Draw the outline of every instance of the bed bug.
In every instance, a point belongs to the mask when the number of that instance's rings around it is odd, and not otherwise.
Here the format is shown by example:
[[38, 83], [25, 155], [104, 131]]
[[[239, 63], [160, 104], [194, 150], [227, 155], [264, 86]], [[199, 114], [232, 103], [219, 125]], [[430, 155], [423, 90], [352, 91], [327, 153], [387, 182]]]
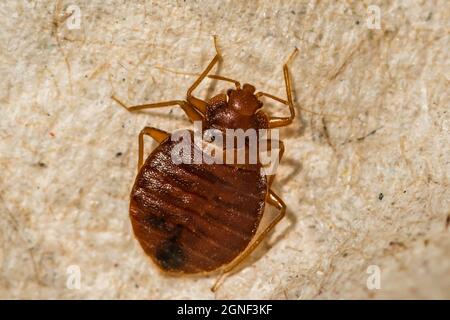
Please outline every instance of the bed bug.
[[[139, 135], [138, 173], [131, 191], [129, 214], [135, 236], [145, 252], [161, 270], [171, 274], [192, 274], [219, 271], [221, 275], [211, 289], [215, 291], [225, 276], [246, 258], [285, 215], [286, 206], [282, 199], [270, 188], [274, 177], [262, 174], [260, 162], [244, 166], [224, 164], [198, 164], [174, 163], [171, 157], [175, 144], [170, 133], [154, 127], [144, 127]], [[214, 37], [216, 55], [188, 90], [186, 96], [186, 100], [176, 100], [147, 104], [128, 106], [113, 95], [112, 99], [131, 112], [147, 109], [174, 106], [180, 106], [191, 122], [201, 121], [204, 128], [213, 128], [223, 131], [227, 129], [269, 129], [283, 127], [292, 123], [295, 115], [288, 64], [298, 51], [297, 47], [283, 66], [287, 100], [262, 92], [255, 92], [255, 87], [249, 84], [242, 85], [238, 81], [218, 75], [209, 75], [211, 70], [222, 57]], [[235, 84], [227, 92], [218, 94], [206, 101], [194, 96], [193, 92], [206, 77]], [[290, 115], [286, 117], [270, 117], [262, 110], [263, 104], [260, 97], [268, 97], [289, 107]], [[266, 202], [277, 209], [277, 216], [257, 235], [257, 230], [264, 212]], [[150, 136], [159, 144], [144, 161], [144, 136]], [[279, 160], [284, 152], [284, 144], [279, 140]]]

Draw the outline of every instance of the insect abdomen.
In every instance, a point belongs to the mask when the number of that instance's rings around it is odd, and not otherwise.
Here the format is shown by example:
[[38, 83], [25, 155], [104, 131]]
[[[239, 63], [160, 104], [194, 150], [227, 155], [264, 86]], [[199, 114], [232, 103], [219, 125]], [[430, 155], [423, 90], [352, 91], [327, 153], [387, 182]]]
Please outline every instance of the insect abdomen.
[[229, 165], [211, 164], [173, 164], [170, 153], [175, 143], [168, 140], [153, 151], [140, 171], [131, 194], [130, 214], [135, 234], [145, 251], [163, 269], [167, 271], [190, 273], [213, 270], [230, 262], [243, 251], [254, 236], [262, 215], [267, 188], [265, 177], [260, 175], [259, 165], [250, 166], [244, 169]]

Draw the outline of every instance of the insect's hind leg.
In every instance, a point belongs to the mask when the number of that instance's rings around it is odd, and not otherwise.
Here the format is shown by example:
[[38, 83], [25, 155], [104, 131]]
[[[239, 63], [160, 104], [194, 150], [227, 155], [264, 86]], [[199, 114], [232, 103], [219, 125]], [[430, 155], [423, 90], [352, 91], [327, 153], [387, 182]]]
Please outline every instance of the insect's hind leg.
[[206, 113], [206, 108], [207, 104], [205, 101], [193, 96], [192, 93], [195, 90], [208, 74], [217, 62], [221, 59], [221, 55], [217, 45], [217, 36], [214, 36], [214, 43], [216, 51], [216, 55], [214, 57], [208, 65], [197, 79], [191, 86], [188, 90], [187, 93], [187, 101], [190, 103], [197, 109], [204, 114]]
[[266, 202], [274, 207], [279, 210], [278, 214], [271, 222], [258, 236], [250, 245], [246, 250], [227, 266], [226, 266], [217, 280], [211, 289], [214, 292], [219, 288], [223, 281], [233, 269], [237, 266], [254, 251], [271, 230], [282, 220], [285, 215], [286, 209], [286, 205], [281, 198], [277, 195], [270, 189], [266, 199]]
[[173, 106], [177, 105], [181, 107], [188, 117], [190, 121], [194, 122], [195, 121], [200, 121], [204, 118], [204, 114], [195, 109], [192, 105], [185, 101], [181, 100], [175, 100], [146, 104], [136, 105], [132, 106], [128, 106], [114, 95], [112, 95], [111, 98], [128, 111], [131, 112], [140, 111], [140, 110], [157, 108], [164, 107]]
[[142, 166], [143, 162], [144, 144], [144, 136], [147, 135], [151, 137], [160, 144], [161, 143], [166, 139], [169, 137], [169, 133], [166, 132], [162, 130], [152, 127], [144, 127], [141, 131], [139, 135], [139, 146], [138, 167], [138, 172]]

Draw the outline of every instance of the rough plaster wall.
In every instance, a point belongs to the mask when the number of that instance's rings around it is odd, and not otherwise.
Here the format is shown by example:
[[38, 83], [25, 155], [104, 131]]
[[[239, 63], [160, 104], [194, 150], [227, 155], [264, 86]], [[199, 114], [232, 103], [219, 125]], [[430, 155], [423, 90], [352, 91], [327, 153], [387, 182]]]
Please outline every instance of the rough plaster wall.
[[[449, 97], [449, 35], [450, 5], [448, 1], [139, 1], [60, 1], [8, 0], [0, 2], [0, 298], [408, 298], [450, 298], [450, 237], [446, 221], [450, 213], [449, 162], [450, 124]], [[113, 91], [130, 103], [179, 99], [213, 55], [212, 35], [217, 33], [224, 58], [218, 72], [255, 85], [260, 89], [283, 97], [284, 91], [281, 64], [296, 45], [301, 51], [291, 67], [297, 105], [305, 109], [292, 126], [281, 131], [287, 150], [274, 187], [289, 206], [288, 216], [262, 246], [214, 295], [209, 289], [216, 277], [175, 278], [163, 276], [145, 256], [132, 234], [128, 217], [129, 192], [134, 178], [137, 156], [137, 133], [147, 124], [170, 131], [190, 124], [177, 108], [129, 114], [109, 99]], [[69, 3], [79, 5], [82, 14], [81, 29], [69, 30], [62, 14]], [[366, 7], [372, 3], [381, 7], [381, 30], [369, 30], [366, 24]], [[368, 265], [377, 265], [381, 272], [381, 289], [369, 290], [366, 285]], [[73, 264], [81, 270], [81, 289], [67, 289], [67, 270]], [[226, 87], [208, 81], [199, 93], [207, 95]], [[268, 109], [279, 114], [287, 111], [275, 104]]]

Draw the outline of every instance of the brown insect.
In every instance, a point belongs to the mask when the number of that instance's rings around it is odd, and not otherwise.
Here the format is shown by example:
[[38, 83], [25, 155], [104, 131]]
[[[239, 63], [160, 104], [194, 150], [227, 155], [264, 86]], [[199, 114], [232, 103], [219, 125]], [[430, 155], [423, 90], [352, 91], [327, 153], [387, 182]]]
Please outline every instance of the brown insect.
[[[146, 253], [165, 272], [181, 274], [204, 273], [221, 270], [221, 275], [212, 288], [214, 292], [226, 275], [250, 254], [285, 215], [286, 205], [270, 188], [274, 175], [268, 177], [261, 173], [261, 163], [243, 165], [217, 164], [175, 164], [171, 159], [171, 154], [177, 141], [172, 141], [171, 134], [153, 127], [144, 127], [139, 135], [138, 173], [131, 192], [130, 207], [130, 217], [135, 235]], [[269, 129], [287, 126], [292, 123], [295, 116], [288, 65], [292, 58], [298, 50], [294, 51], [283, 67], [287, 100], [262, 92], [255, 92], [255, 87], [249, 84], [240, 85], [238, 81], [217, 75], [208, 74], [221, 57], [215, 38], [216, 55], [187, 92], [187, 100], [176, 100], [128, 107], [113, 95], [113, 99], [130, 112], [147, 109], [179, 105], [191, 121], [201, 121], [204, 129], [213, 128], [223, 131], [227, 129]], [[206, 77], [234, 83], [235, 87], [206, 101], [193, 96], [193, 92]], [[265, 96], [289, 106], [290, 117], [270, 117], [261, 110], [263, 104], [258, 98]], [[278, 214], [259, 235], [255, 238], [265, 207], [266, 202], [279, 210]], [[143, 164], [144, 135], [151, 137], [159, 143]], [[284, 144], [279, 140], [279, 159], [284, 151]]]

